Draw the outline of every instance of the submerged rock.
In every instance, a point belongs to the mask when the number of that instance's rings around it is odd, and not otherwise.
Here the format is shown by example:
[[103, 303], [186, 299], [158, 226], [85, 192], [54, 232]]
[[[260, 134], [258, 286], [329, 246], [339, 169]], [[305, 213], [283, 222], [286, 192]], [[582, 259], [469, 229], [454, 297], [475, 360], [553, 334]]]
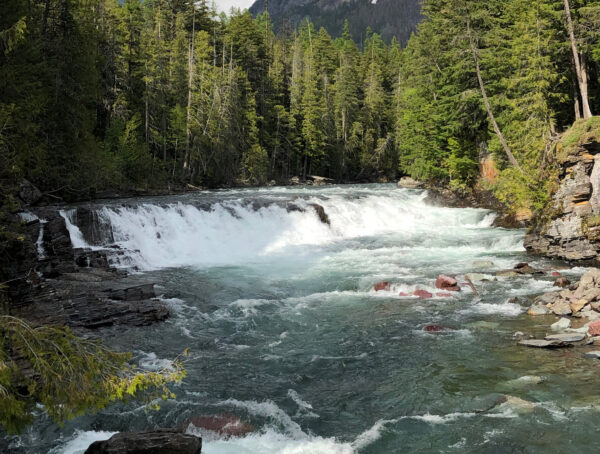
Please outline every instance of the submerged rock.
[[202, 440], [197, 436], [185, 434], [174, 430], [166, 430], [161, 430], [142, 432], [124, 432], [113, 435], [110, 439], [102, 441], [96, 441], [90, 445], [84, 454], [201, 454]]
[[559, 348], [571, 346], [569, 343], [557, 340], [535, 339], [527, 339], [518, 341], [518, 345], [521, 345], [529, 347], [540, 348]]
[[476, 260], [472, 262], [472, 266], [476, 268], [490, 268], [494, 266], [495, 265], [493, 261], [487, 260]]
[[413, 295], [419, 297], [419, 299], [424, 299], [433, 297], [433, 294], [425, 290], [417, 290], [413, 292]]
[[453, 277], [441, 274], [437, 278], [435, 284], [435, 288], [442, 289], [446, 291], [451, 291], [456, 292], [461, 290], [456, 279]]
[[376, 283], [373, 288], [376, 292], [379, 291], [390, 291], [391, 287], [391, 285], [390, 283], [386, 281], [381, 281], [383, 282]]
[[243, 421], [234, 415], [228, 414], [221, 414], [217, 415], [211, 415], [199, 416], [188, 419], [182, 426], [183, 432], [194, 434], [199, 429], [210, 431], [215, 433], [224, 438], [228, 438], [232, 436], [237, 437], [247, 435], [255, 430], [254, 426]]
[[571, 343], [572, 342], [579, 342], [585, 339], [585, 334], [577, 333], [557, 333], [559, 334], [554, 334], [546, 336], [544, 340], [551, 341], [558, 341]]
[[442, 325], [439, 325], [434, 324], [430, 325], [426, 325], [423, 329], [424, 331], [429, 332], [440, 332], [448, 330], [449, 328]]

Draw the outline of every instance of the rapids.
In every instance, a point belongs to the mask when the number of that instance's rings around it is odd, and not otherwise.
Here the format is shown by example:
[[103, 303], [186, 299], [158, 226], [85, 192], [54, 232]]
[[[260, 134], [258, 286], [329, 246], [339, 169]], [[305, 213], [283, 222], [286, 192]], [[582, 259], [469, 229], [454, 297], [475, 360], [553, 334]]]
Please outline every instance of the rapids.
[[[97, 414], [80, 417], [59, 428], [41, 412], [28, 432], [11, 440], [14, 452], [68, 454], [81, 454], [92, 441], [107, 438], [116, 431], [178, 426], [190, 416], [232, 414], [255, 426], [253, 434], [226, 439], [202, 432], [206, 454], [290, 454], [476, 452], [588, 452], [594, 441], [600, 393], [595, 380], [597, 373], [591, 362], [567, 351], [536, 351], [518, 348], [511, 335], [518, 330], [540, 335], [546, 327], [524, 315], [528, 297], [552, 289], [551, 277], [494, 278], [491, 273], [525, 260], [540, 268], [557, 264], [526, 257], [522, 245], [523, 231], [493, 228], [494, 214], [484, 210], [435, 207], [424, 204], [424, 191], [399, 189], [392, 185], [351, 185], [343, 186], [224, 190], [169, 197], [116, 201], [92, 205], [99, 233], [93, 242], [78, 229], [75, 207], [63, 211], [75, 247], [112, 248], [111, 262], [134, 273], [139, 282], [156, 282], [173, 315], [167, 322], [144, 328], [107, 329], [104, 336], [111, 347], [134, 351], [140, 366], [152, 370], [169, 364], [169, 360], [189, 346], [193, 354], [186, 364], [189, 376], [174, 391], [178, 398], [161, 403], [160, 411], [148, 410], [139, 403], [116, 404]], [[475, 283], [479, 297], [464, 285], [462, 293], [424, 300], [398, 295], [420, 289], [432, 291], [435, 278], [439, 273], [462, 274], [470, 271], [483, 274]], [[484, 413], [499, 395], [508, 393], [534, 403], [526, 409], [505, 404]], [[321, 222], [311, 204], [323, 206], [331, 225]], [[373, 292], [373, 285], [383, 279], [392, 283], [390, 291]], [[428, 323], [449, 327], [442, 334], [423, 331]], [[493, 261], [490, 268], [479, 268], [475, 261]]]

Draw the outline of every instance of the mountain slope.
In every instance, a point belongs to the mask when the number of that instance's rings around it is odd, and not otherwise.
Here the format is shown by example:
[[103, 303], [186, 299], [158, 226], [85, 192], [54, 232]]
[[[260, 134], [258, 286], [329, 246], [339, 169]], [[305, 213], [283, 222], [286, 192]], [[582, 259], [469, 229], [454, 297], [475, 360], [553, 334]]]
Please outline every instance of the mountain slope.
[[364, 37], [367, 27], [380, 34], [387, 42], [395, 36], [403, 45], [407, 41], [417, 24], [421, 20], [420, 9], [420, 0], [256, 0], [249, 10], [255, 15], [264, 11], [266, 2], [276, 30], [286, 23], [296, 25], [302, 20], [308, 17], [312, 20], [317, 28], [324, 26], [333, 37], [341, 36], [345, 19], [349, 21], [350, 30], [355, 40], [360, 40]]

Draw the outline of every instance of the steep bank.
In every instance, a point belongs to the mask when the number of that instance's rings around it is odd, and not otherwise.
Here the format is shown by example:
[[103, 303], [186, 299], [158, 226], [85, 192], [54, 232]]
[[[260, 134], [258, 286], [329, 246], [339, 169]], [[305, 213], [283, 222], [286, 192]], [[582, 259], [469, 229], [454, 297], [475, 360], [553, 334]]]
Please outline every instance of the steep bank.
[[533, 225], [525, 237], [524, 244], [528, 251], [537, 254], [572, 261], [593, 261], [597, 263], [600, 256], [600, 117], [594, 117], [588, 120], [581, 120], [575, 123], [572, 128], [565, 133], [552, 149], [553, 166], [557, 181], [549, 203], [535, 215]]

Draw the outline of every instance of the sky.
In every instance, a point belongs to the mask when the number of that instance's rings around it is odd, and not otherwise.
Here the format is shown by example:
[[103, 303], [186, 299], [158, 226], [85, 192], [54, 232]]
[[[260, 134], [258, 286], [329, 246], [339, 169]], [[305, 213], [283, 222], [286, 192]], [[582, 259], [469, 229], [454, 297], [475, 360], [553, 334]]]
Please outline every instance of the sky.
[[254, 0], [214, 0], [218, 11], [223, 11], [228, 12], [231, 7], [242, 8], [249, 8], [253, 4]]

